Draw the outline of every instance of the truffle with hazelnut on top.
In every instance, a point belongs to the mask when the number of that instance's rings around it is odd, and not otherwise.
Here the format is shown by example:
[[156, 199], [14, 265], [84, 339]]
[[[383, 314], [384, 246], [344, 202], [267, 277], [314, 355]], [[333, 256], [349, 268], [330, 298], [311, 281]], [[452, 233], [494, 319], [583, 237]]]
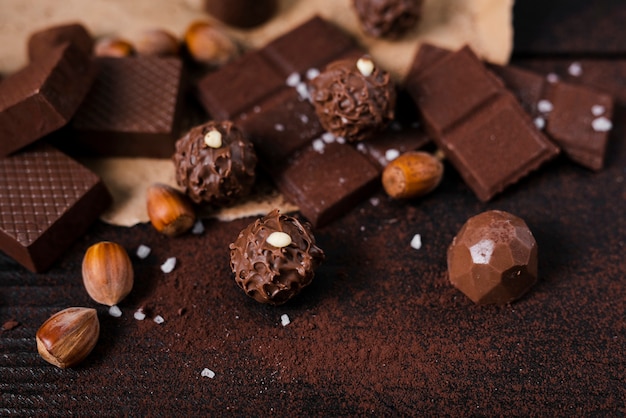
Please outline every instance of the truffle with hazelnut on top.
[[262, 303], [277, 305], [284, 303], [300, 292], [306, 286], [310, 284], [314, 276], [314, 272], [324, 259], [324, 253], [317, 245], [308, 223], [303, 223], [293, 217], [280, 214], [276, 208], [263, 218], [257, 220], [241, 231], [234, 243], [230, 244], [230, 264], [237, 283], [249, 296]]
[[358, 59], [343, 59], [330, 63], [323, 72], [311, 81], [311, 98], [322, 126], [337, 137], [342, 137], [351, 142], [364, 140], [383, 130], [394, 117], [396, 98], [396, 90], [389, 73], [379, 68], [369, 56], [363, 56]]
[[194, 127], [176, 143], [176, 151], [173, 157], [176, 169], [176, 179], [178, 184], [192, 201], [199, 203], [203, 202], [217, 206], [229, 205], [239, 198], [249, 194], [255, 181], [255, 172], [257, 157], [252, 144], [238, 127], [230, 121], [210, 122]]

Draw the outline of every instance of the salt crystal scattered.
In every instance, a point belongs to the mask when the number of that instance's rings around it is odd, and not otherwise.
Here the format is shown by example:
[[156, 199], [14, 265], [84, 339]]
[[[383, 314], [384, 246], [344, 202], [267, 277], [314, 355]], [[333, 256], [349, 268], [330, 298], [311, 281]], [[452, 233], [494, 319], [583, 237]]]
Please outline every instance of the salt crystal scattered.
[[155, 323], [160, 324], [164, 323], [165, 321], [163, 317], [159, 315], [158, 315], [154, 317], [153, 320]]
[[359, 151], [364, 153], [367, 152], [367, 148], [366, 148], [365, 144], [364, 144], [360, 142], [360, 143], [357, 144], [356, 149]]
[[380, 199], [376, 197], [373, 197], [369, 199], [370, 204], [375, 207], [379, 205], [380, 201]]
[[419, 234], [415, 234], [411, 241], [410, 246], [415, 249], [418, 250], [422, 247], [421, 235]]
[[336, 142], [339, 144], [345, 144], [346, 142], [345, 138], [341, 136], [337, 137], [336, 138]]
[[544, 118], [540, 117], [536, 117], [534, 120], [534, 123], [536, 127], [540, 130], [542, 130], [545, 128], [546, 122]]
[[299, 74], [296, 72], [294, 72], [289, 75], [286, 80], [286, 84], [291, 87], [294, 87], [298, 85], [299, 82], [300, 84], [301, 79]]
[[312, 143], [312, 146], [315, 151], [319, 153], [323, 153], [324, 151], [325, 145], [323, 140], [318, 138], [319, 139], [315, 139]]
[[553, 73], [548, 73], [546, 77], [547, 81], [551, 83], [555, 83], [559, 81], [559, 77], [557, 74]]
[[281, 132], [285, 130], [285, 129], [284, 125], [278, 123], [274, 125], [274, 129], [279, 132]]
[[165, 273], [169, 273], [173, 271], [176, 265], [176, 258], [174, 257], [169, 257], [161, 266], [161, 270]]
[[118, 306], [116, 305], [114, 305], [110, 307], [108, 312], [110, 316], [118, 318], [122, 316], [122, 312]]
[[592, 115], [597, 116], [599, 116], [605, 113], [606, 110], [604, 106], [600, 105], [594, 105], [591, 107], [591, 111]]
[[258, 106], [254, 106], [253, 111], [255, 113], [259, 113], [261, 111], [261, 107], [257, 105]]
[[137, 248], [136, 254], [138, 258], [143, 259], [147, 258], [151, 252], [151, 248], [147, 246], [142, 244]]
[[583, 72], [581, 64], [578, 62], [573, 62], [569, 65], [568, 69], [568, 73], [573, 76], [577, 77], [581, 76]]
[[306, 115], [303, 114], [298, 117], [300, 118], [301, 122], [305, 124], [309, 122], [309, 119], [307, 115]]
[[191, 233], [195, 235], [199, 235], [203, 233], [205, 230], [202, 220], [198, 219], [200, 220], [197, 220], [191, 230]]
[[612, 128], [612, 122], [608, 119], [605, 117], [601, 117], [594, 119], [592, 122], [592, 127], [594, 131], [599, 132], [607, 132], [611, 130]]
[[320, 71], [316, 68], [309, 68], [306, 73], [306, 78], [310, 80], [311, 80], [317, 77], [320, 73]]
[[391, 161], [394, 160], [400, 156], [400, 152], [396, 149], [392, 149], [394, 148], [386, 150], [385, 155], [385, 157], [387, 161]]
[[146, 314], [142, 311], [144, 310], [138, 309], [140, 310], [135, 311], [134, 315], [133, 315], [135, 319], [141, 321], [145, 319], [146, 318]]
[[286, 325], [290, 324], [290, 319], [288, 315], [287, 314], [283, 314], [282, 316], [281, 314], [281, 322], [282, 326], [288, 326]]
[[207, 368], [204, 368], [201, 373], [202, 378], [203, 377], [207, 377], [212, 379], [215, 377], [215, 373], [211, 370]]
[[325, 143], [329, 144], [334, 142], [335, 141], [335, 137], [332, 133], [328, 132], [324, 132], [321, 136], [321, 138]]
[[553, 109], [553, 105], [550, 101], [543, 99], [545, 100], [540, 100], [537, 104], [537, 108], [539, 112], [543, 113], [547, 113], [552, 111]]
[[301, 82], [296, 85], [295, 88], [301, 99], [310, 99], [310, 94], [307, 86], [306, 83]]

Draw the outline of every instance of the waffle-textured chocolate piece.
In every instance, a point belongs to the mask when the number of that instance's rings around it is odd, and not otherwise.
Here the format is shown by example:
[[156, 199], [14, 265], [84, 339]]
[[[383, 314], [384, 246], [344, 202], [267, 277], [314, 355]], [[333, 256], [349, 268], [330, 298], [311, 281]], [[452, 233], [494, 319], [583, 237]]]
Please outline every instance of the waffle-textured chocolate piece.
[[3, 80], [0, 84], [0, 157], [5, 156], [64, 126], [74, 114], [90, 88], [95, 77], [95, 73], [92, 59], [72, 43], [64, 43], [50, 49], [27, 66]]
[[31, 271], [38, 272], [46, 270], [68, 247], [78, 237], [95, 221], [98, 216], [110, 203], [111, 197], [100, 179], [86, 168], [52, 147], [44, 144], [37, 144], [6, 158], [0, 159], [0, 249]]
[[586, 86], [567, 83], [556, 80], [549, 81], [545, 76], [523, 69], [511, 66], [492, 66], [491, 68], [504, 82], [508, 89], [516, 95], [521, 104], [532, 116], [537, 126], [559, 145], [570, 159], [588, 168], [596, 171], [603, 168], [606, 150], [612, 125], [614, 102], [610, 95]]
[[169, 158], [174, 152], [174, 146], [179, 134], [179, 124], [182, 102], [181, 98], [182, 62], [177, 58], [143, 57], [110, 58], [103, 57], [96, 60], [99, 70], [98, 75], [90, 92], [81, 106], [72, 122], [75, 138], [54, 143], [70, 153], [105, 156], [138, 156], [160, 158]]
[[[258, 50], [250, 51], [237, 60], [206, 76], [199, 84], [200, 99], [210, 115], [217, 120], [231, 119], [245, 130], [254, 144], [261, 165], [269, 171], [280, 190], [299, 206], [302, 214], [316, 227], [329, 222], [349, 209], [370, 192], [376, 184], [380, 173], [380, 168], [352, 146], [343, 144], [343, 140], [324, 131], [309, 99], [309, 80], [315, 77], [326, 64], [339, 59], [360, 57], [363, 53], [351, 38], [336, 27], [318, 17], [315, 17]], [[369, 151], [368, 147], [361, 147], [366, 155]], [[322, 167], [333, 167], [329, 172]], [[422, 144], [416, 139], [416, 147]]]
[[536, 128], [529, 115], [525, 113], [515, 97], [505, 88], [501, 80], [490, 72], [469, 48], [465, 48], [447, 55], [424, 53], [439, 58], [433, 63], [418, 54], [407, 80], [407, 86], [419, 108], [428, 130], [445, 154], [480, 200], [487, 201], [558, 154], [560, 150]]

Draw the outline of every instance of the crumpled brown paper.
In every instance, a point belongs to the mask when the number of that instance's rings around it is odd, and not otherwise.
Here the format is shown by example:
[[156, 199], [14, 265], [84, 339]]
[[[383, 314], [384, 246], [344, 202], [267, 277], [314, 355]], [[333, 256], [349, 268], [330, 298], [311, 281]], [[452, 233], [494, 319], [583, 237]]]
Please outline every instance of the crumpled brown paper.
[[[512, 48], [512, 12], [513, 0], [424, 0], [423, 19], [415, 29], [400, 40], [390, 41], [372, 38], [363, 33], [351, 5], [351, 0], [281, 0], [278, 12], [273, 19], [259, 27], [246, 31], [224, 28], [245, 46], [251, 48], [259, 47], [317, 14], [334, 23], [353, 35], [367, 49], [378, 64], [389, 71], [400, 82], [407, 72], [420, 43], [427, 42], [453, 50], [468, 43], [478, 55], [491, 62], [503, 64], [508, 61]], [[7, 74], [26, 64], [26, 41], [31, 32], [55, 24], [76, 21], [82, 22], [96, 36], [115, 34], [133, 40], [140, 31], [159, 26], [181, 36], [192, 21], [211, 18], [201, 11], [202, 0], [63, 0], [3, 0], [0, 15], [0, 72]], [[82, 161], [102, 177], [114, 198], [114, 205], [102, 217], [104, 221], [117, 225], [130, 226], [149, 220], [145, 209], [145, 190], [150, 183], [159, 182], [175, 185], [173, 164], [171, 160], [115, 158]], [[297, 209], [271, 188], [261, 187], [254, 196], [233, 207], [205, 214], [223, 220], [262, 214], [276, 207], [285, 212]]]

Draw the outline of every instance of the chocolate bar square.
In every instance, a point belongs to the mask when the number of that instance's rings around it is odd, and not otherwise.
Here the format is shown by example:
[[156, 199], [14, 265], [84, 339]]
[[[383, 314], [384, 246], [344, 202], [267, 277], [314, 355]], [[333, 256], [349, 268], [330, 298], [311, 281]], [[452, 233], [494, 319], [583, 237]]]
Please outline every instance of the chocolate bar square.
[[109, 58], [105, 57], [96, 59], [99, 70], [98, 76], [91, 90], [76, 114], [71, 125], [76, 136], [71, 140], [54, 143], [69, 153], [105, 156], [136, 156], [160, 158], [169, 158], [174, 152], [174, 145], [180, 130], [182, 63], [178, 58], [146, 57]]
[[293, 153], [321, 135], [324, 131], [310, 102], [301, 99], [297, 92], [290, 88], [285, 88], [265, 101], [255, 106], [248, 112], [240, 115], [236, 121], [251, 138], [264, 166], [272, 166], [280, 162]]
[[23, 69], [5, 79], [0, 85], [0, 157], [5, 156], [35, 141], [67, 124], [85, 97], [95, 77], [95, 72], [92, 60], [72, 43], [64, 43], [59, 46], [53, 47]]
[[297, 153], [281, 166], [270, 171], [280, 190], [291, 200], [297, 203], [301, 212], [312, 224], [320, 226], [326, 224], [343, 214], [371, 193], [379, 182], [379, 170], [363, 155], [349, 145], [334, 143], [330, 143], [320, 147], [309, 146]]
[[[407, 83], [425, 121], [436, 142], [480, 200], [486, 201], [558, 154], [559, 149], [540, 132], [512, 94], [494, 74], [490, 72], [468, 47], [444, 56], [425, 50], [421, 57], [419, 51], [411, 73], [418, 75]], [[428, 61], [428, 57], [437, 59], [432, 65]]]
[[[556, 81], [550, 82], [542, 75], [523, 69], [510, 66], [492, 66], [493, 71], [501, 77], [507, 87], [515, 94], [522, 105], [535, 119], [549, 137], [559, 145], [570, 159], [588, 168], [596, 171], [602, 169], [609, 136], [614, 104], [611, 96], [586, 86]], [[543, 101], [544, 110], [538, 105]]]
[[103, 210], [107, 208], [111, 201], [111, 197], [100, 179], [86, 168], [49, 145], [38, 144], [0, 160], [0, 249], [32, 272], [41, 272], [47, 269], [69, 246], [78, 237], [92, 224]]

